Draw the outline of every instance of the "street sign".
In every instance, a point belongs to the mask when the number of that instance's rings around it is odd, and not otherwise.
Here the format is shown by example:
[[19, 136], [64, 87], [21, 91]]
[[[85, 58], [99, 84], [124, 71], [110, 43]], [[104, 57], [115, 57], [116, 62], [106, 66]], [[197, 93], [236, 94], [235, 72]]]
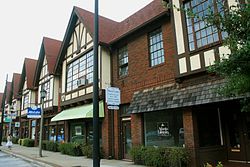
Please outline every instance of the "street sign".
[[119, 110], [119, 106], [113, 106], [109, 105], [108, 108], [108, 109], [115, 110]]
[[20, 127], [20, 122], [15, 122], [15, 127]]
[[120, 105], [120, 92], [119, 88], [115, 87], [109, 87], [107, 88], [106, 89], [106, 101], [107, 105], [118, 106]]
[[35, 106], [33, 107], [28, 107], [27, 112], [27, 118], [41, 118], [41, 108], [39, 108]]

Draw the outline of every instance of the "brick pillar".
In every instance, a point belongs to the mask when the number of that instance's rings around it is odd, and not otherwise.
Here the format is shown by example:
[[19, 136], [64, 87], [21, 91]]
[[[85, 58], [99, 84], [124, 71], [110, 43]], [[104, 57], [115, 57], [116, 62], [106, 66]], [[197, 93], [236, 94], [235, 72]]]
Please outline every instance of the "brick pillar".
[[121, 159], [122, 150], [121, 147], [121, 127], [119, 113], [121, 111], [115, 111], [114, 114], [114, 158], [117, 159]]
[[131, 130], [132, 142], [132, 146], [141, 145], [144, 143], [143, 140], [143, 121], [142, 114], [131, 114]]
[[109, 158], [109, 157], [111, 154], [111, 143], [110, 136], [111, 138], [110, 129], [111, 125], [110, 123], [111, 119], [110, 114], [108, 110], [105, 104], [104, 112], [106, 113], [104, 114], [105, 116], [103, 119], [102, 124], [100, 128], [102, 128], [99, 130], [102, 130], [102, 146], [104, 153], [104, 158]]
[[[69, 142], [69, 122], [68, 121], [64, 121], [64, 140], [65, 142]], [[49, 126], [48, 125], [48, 127], [49, 127]]]
[[191, 109], [186, 109], [183, 113], [183, 120], [184, 132], [185, 142], [185, 146], [190, 152], [191, 160], [190, 167], [198, 167], [198, 157], [196, 152], [198, 147], [199, 143], [197, 136], [198, 132], [197, 131], [197, 123], [195, 114], [193, 113]]

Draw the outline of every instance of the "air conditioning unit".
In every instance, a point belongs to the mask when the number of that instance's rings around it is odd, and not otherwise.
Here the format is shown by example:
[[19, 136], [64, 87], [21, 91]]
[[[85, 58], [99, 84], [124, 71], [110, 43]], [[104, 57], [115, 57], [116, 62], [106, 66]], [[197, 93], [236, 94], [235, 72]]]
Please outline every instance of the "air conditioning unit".
[[88, 84], [87, 80], [88, 81], [86, 78], [87, 77], [82, 77], [77, 80], [77, 85], [78, 87], [83, 86]]

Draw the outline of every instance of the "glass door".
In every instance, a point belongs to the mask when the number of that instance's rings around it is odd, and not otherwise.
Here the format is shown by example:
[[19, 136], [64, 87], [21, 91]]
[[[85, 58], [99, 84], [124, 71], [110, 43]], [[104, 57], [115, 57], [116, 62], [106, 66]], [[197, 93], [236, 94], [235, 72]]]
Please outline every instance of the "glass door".
[[124, 121], [126, 122], [122, 122], [122, 141], [123, 157], [125, 159], [130, 159], [129, 152], [132, 147], [131, 129], [131, 122], [129, 121]]

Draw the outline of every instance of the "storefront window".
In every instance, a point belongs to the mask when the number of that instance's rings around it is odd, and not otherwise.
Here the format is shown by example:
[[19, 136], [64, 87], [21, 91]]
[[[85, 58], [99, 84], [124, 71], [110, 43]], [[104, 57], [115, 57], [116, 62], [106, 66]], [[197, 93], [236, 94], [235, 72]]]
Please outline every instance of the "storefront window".
[[148, 146], [159, 146], [163, 147], [174, 146], [183, 146], [184, 142], [184, 134], [183, 125], [182, 112], [178, 111], [163, 111], [159, 112], [155, 112], [145, 113], [144, 116], [145, 137], [145, 145]]
[[84, 143], [82, 144], [86, 143], [85, 128], [85, 123], [72, 123], [71, 126], [71, 130], [70, 134], [71, 132], [70, 137], [71, 137], [70, 141], [73, 142], [80, 143]]
[[58, 142], [60, 142], [64, 141], [64, 126], [62, 125], [60, 126], [58, 126], [57, 139]]
[[52, 141], [56, 141], [56, 127], [54, 126], [50, 126], [49, 135], [49, 140]]

